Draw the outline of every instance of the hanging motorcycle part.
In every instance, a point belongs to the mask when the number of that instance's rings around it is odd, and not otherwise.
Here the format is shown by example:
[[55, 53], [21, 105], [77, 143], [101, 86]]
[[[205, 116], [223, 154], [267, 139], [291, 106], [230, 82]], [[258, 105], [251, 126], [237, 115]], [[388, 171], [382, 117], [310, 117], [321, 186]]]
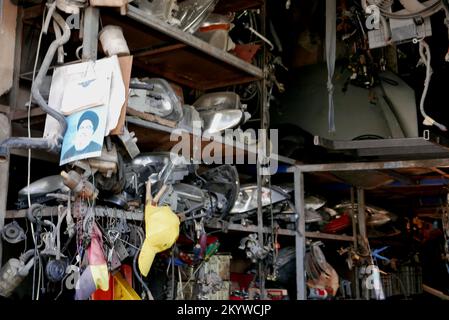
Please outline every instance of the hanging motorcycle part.
[[273, 248], [271, 248], [267, 246], [262, 247], [260, 246], [257, 234], [251, 234], [247, 237], [245, 237], [241, 239], [239, 249], [244, 250], [245, 250], [247, 257], [253, 261], [254, 263], [260, 260], [261, 260], [265, 259], [272, 249]]
[[446, 126], [436, 121], [426, 114], [425, 109], [425, 103], [431, 79], [432, 73], [433, 73], [431, 65], [431, 53], [429, 45], [423, 40], [419, 40], [421, 41], [416, 40], [415, 43], [419, 42], [419, 51], [421, 59], [418, 64], [423, 64], [426, 68], [426, 76], [424, 84], [424, 89], [421, 97], [420, 104], [420, 109], [421, 113], [424, 118], [423, 124], [427, 126], [434, 126], [438, 127], [442, 131], [446, 132], [447, 130]]
[[62, 281], [64, 277], [66, 272], [67, 264], [65, 260], [49, 260], [46, 265], [46, 274], [50, 282], [57, 282]]
[[0, 269], [0, 296], [5, 297], [10, 297], [15, 289], [18, 287], [28, 274], [30, 270], [34, 264], [34, 248], [21, 255], [19, 259], [13, 258], [9, 259], [5, 265]]
[[51, 231], [44, 232], [40, 234], [41, 240], [44, 245], [44, 249], [40, 251], [40, 255], [48, 258], [48, 260], [45, 269], [48, 279], [52, 282], [58, 282], [63, 279], [67, 265], [67, 260], [66, 262], [65, 257], [61, 252], [61, 238], [60, 231], [62, 223], [67, 214], [67, 210], [63, 210], [63, 206], [58, 206], [58, 219], [56, 227], [51, 221], [45, 220], [41, 220], [40, 218], [36, 218], [35, 213], [38, 209], [42, 208], [42, 205], [36, 204], [31, 206], [27, 213], [28, 218], [32, 224], [33, 223], [44, 226], [50, 227]]
[[334, 296], [339, 288], [340, 284], [338, 275], [335, 270], [326, 260], [325, 256], [321, 250], [320, 246], [323, 245], [320, 241], [316, 242], [310, 242], [309, 247], [306, 253], [305, 266], [308, 279], [307, 284], [309, 288], [314, 290], [319, 289], [325, 289], [328, 294]]
[[[66, 259], [60, 259], [65, 258], [61, 251], [61, 227], [62, 223], [67, 216], [70, 209], [64, 209], [63, 206], [58, 206], [58, 219], [57, 224], [55, 228], [53, 238], [56, 239], [56, 248], [54, 249], [55, 253], [55, 258], [53, 259], [50, 258], [47, 262], [46, 268], [46, 272], [48, 279], [52, 282], [57, 282], [61, 281], [64, 277], [67, 266], [67, 262]], [[46, 254], [43, 251], [42, 254]]]
[[130, 257], [134, 257], [141, 246], [142, 244], [141, 240], [145, 237], [144, 231], [142, 227], [134, 225], [130, 225], [130, 233], [128, 243], [127, 251]]
[[17, 222], [15, 220], [10, 223], [4, 226], [2, 233], [2, 236], [5, 241], [11, 244], [15, 244], [24, 240], [26, 240], [26, 235], [24, 231]]
[[83, 198], [95, 199], [98, 195], [98, 191], [93, 184], [83, 177], [77, 172], [73, 170], [68, 172], [62, 171], [61, 174], [62, 178], [63, 176], [64, 184], [74, 192], [75, 196], [80, 196]]

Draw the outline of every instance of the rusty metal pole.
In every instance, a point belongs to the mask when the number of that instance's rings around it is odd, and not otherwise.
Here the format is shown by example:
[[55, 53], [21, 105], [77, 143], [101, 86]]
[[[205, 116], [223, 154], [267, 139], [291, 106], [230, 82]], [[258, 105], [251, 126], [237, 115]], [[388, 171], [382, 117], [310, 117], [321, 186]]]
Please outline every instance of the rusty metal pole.
[[[8, 193], [9, 175], [9, 156], [5, 162], [0, 162], [0, 235], [3, 229], [6, 213], [7, 197]], [[0, 142], [10, 137], [11, 133], [11, 124], [9, 118], [4, 114], [0, 114]], [[1, 234], [0, 236], [0, 267], [2, 266], [3, 248], [3, 244]]]
[[[365, 196], [364, 189], [360, 188], [357, 188], [357, 193], [358, 223], [359, 238], [360, 240], [358, 247], [364, 254], [369, 253], [367, 233], [366, 222], [365, 200]], [[365, 286], [362, 291], [362, 295], [363, 295], [365, 299], [369, 300], [369, 291], [365, 290]]]
[[366, 246], [367, 240], [366, 215], [365, 208], [365, 198], [364, 189], [360, 188], [357, 188], [357, 198], [358, 206], [357, 204], [358, 212], [358, 217], [359, 233], [362, 240], [362, 245], [365, 249]]
[[[262, 200], [262, 189], [267, 182], [267, 178], [263, 173], [261, 159], [266, 160], [267, 148], [263, 148], [264, 155], [259, 153], [257, 156], [257, 190], [258, 208], [257, 212], [258, 218], [258, 232], [259, 244], [262, 248], [264, 245], [263, 221]], [[269, 127], [267, 116], [268, 111], [267, 100], [267, 85], [265, 68], [266, 69], [266, 49], [265, 45], [262, 49], [262, 67], [264, 71], [264, 76], [261, 82], [261, 106], [260, 110], [261, 124], [261, 130], [268, 130], [268, 125]], [[267, 297], [265, 287], [265, 266], [263, 261], [260, 261], [258, 265], [259, 277], [259, 283], [261, 294], [261, 299], [266, 299]], [[266, 3], [264, 2], [261, 7], [261, 32], [264, 36], [266, 27]], [[261, 142], [265, 147], [269, 146], [268, 139], [268, 132], [262, 136], [265, 141]], [[258, 143], [260, 144], [260, 134]]]
[[99, 23], [100, 12], [98, 8], [97, 8], [91, 6], [86, 8], [84, 12], [83, 33], [83, 39], [82, 60], [96, 60], [97, 58], [98, 43]]
[[[258, 155], [257, 160], [257, 211], [258, 233], [259, 246], [264, 247], [263, 224], [262, 198], [262, 182], [263, 178], [261, 170], [261, 165], [260, 160]], [[261, 299], [265, 299], [266, 294], [265, 289], [265, 275], [263, 263], [262, 261], [259, 261], [258, 266], [259, 280], [259, 284], [261, 296]]]
[[[18, 7], [16, 24], [15, 28], [14, 49], [14, 57], [13, 84], [9, 96], [9, 108], [10, 112], [14, 112], [17, 105], [19, 86], [20, 71], [22, 51], [22, 36], [23, 26], [22, 22], [23, 14], [23, 8]], [[2, 266], [3, 254], [3, 243], [1, 234], [3, 230], [6, 215], [9, 180], [9, 170], [10, 164], [9, 151], [6, 160], [0, 163], [0, 267]], [[11, 122], [9, 116], [4, 114], [0, 114], [0, 141], [3, 141], [11, 137]], [[0, 0], [0, 11], [2, 10], [2, 4]], [[0, 19], [2, 13], [0, 12]]]
[[304, 190], [304, 176], [302, 172], [295, 166], [294, 175], [294, 189], [295, 203], [296, 211], [298, 215], [295, 240], [296, 264], [296, 278], [297, 296], [297, 300], [307, 300], [306, 289], [306, 284], [305, 270], [304, 266], [306, 245], [305, 230], [305, 213]]
[[[353, 240], [354, 251], [355, 250], [357, 251], [358, 246], [357, 239], [358, 232], [357, 231], [357, 223], [358, 215], [356, 214], [355, 207], [355, 196], [354, 187], [351, 187], [350, 191], [351, 205], [352, 225], [354, 242]], [[359, 300], [360, 298], [360, 283], [358, 275], [359, 271], [358, 267], [356, 265], [354, 268], [354, 276], [356, 299]]]

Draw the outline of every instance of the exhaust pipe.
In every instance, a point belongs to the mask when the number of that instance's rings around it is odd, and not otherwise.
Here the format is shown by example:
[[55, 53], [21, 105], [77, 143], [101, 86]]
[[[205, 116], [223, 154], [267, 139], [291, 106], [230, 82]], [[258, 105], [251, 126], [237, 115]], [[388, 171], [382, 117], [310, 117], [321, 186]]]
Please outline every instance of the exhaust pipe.
[[46, 54], [39, 71], [34, 81], [31, 91], [34, 98], [43, 111], [57, 120], [61, 128], [61, 133], [56, 133], [53, 137], [45, 138], [12, 137], [5, 140], [0, 144], [0, 162], [5, 162], [9, 157], [9, 149], [37, 149], [46, 150], [50, 152], [56, 153], [60, 151], [62, 140], [67, 128], [67, 124], [64, 116], [60, 113], [49, 106], [40, 93], [40, 87], [53, 59], [58, 48], [67, 43], [70, 38], [70, 28], [64, 19], [58, 13], [54, 12], [52, 15], [56, 22], [63, 31], [63, 35], [52, 42]]

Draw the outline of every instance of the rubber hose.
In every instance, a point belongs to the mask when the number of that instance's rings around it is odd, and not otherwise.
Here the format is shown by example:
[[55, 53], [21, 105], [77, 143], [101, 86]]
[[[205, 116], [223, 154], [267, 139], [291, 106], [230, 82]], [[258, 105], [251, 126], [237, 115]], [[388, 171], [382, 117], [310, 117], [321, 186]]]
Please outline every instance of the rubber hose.
[[38, 73], [33, 83], [31, 91], [34, 98], [37, 102], [40, 107], [48, 114], [57, 120], [61, 127], [61, 135], [63, 136], [65, 133], [67, 128], [67, 124], [64, 116], [53, 108], [49, 107], [40, 92], [40, 88], [46, 75], [55, 54], [59, 47], [63, 45], [69, 41], [71, 32], [70, 28], [64, 19], [58, 13], [54, 12], [53, 17], [58, 25], [63, 29], [63, 33], [61, 37], [53, 41], [50, 45], [45, 56]]
[[143, 245], [143, 240], [141, 235], [139, 234], [140, 239], [142, 244], [140, 246], [138, 250], [135, 254], [133, 260], [133, 270], [136, 277], [146, 292], [149, 300], [154, 300], [153, 296], [152, 296], [151, 292], [146, 284], [141, 277], [137, 269], [137, 259], [140, 253], [141, 249]]
[[9, 138], [3, 141], [0, 145], [0, 161], [4, 161], [8, 157], [10, 148], [23, 149], [41, 149], [54, 152], [58, 152], [60, 149], [62, 137], [65, 133], [67, 128], [67, 124], [64, 116], [53, 108], [49, 107], [47, 103], [40, 93], [40, 88], [47, 73], [54, 56], [59, 47], [67, 43], [70, 38], [70, 28], [63, 18], [58, 13], [54, 12], [53, 17], [57, 23], [64, 31], [62, 36], [52, 42], [47, 52], [31, 88], [32, 95], [42, 110], [57, 120], [61, 128], [61, 133], [58, 137], [46, 138], [38, 138], [16, 137]]
[[43, 205], [36, 203], [30, 206], [27, 211], [27, 217], [30, 222], [34, 224], [37, 223], [37, 220], [35, 216], [34, 215], [34, 211], [43, 207]]

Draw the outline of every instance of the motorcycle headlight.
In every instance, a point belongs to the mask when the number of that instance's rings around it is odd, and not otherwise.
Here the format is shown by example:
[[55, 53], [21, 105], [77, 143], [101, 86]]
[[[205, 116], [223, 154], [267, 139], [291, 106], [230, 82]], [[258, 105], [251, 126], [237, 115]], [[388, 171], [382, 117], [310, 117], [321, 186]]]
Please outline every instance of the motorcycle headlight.
[[233, 128], [237, 126], [241, 123], [243, 117], [243, 113], [241, 110], [232, 109], [228, 110], [224, 110], [216, 112], [204, 112], [200, 114], [204, 122], [204, 134], [214, 134], [219, 133], [227, 129]]

